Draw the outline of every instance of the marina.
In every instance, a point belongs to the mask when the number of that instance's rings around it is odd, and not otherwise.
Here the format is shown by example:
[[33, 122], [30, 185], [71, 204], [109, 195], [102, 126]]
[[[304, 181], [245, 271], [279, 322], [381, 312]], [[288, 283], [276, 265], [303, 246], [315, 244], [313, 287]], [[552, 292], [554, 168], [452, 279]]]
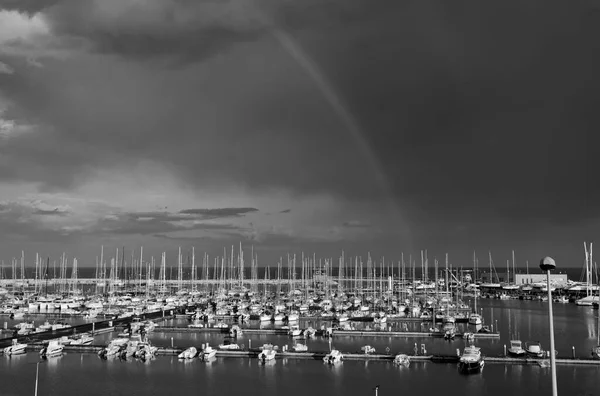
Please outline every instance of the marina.
[[[546, 370], [549, 365], [548, 338], [544, 325], [548, 300], [543, 298], [547, 290], [527, 285], [497, 289], [475, 278], [475, 270], [453, 269], [445, 264], [429, 270], [425, 253], [420, 275], [413, 264], [393, 268], [369, 259], [363, 270], [370, 276], [354, 276], [341, 258], [335, 270], [330, 260], [320, 264], [316, 259], [303, 259], [300, 268], [295, 268], [293, 256], [286, 267], [261, 268], [263, 280], [259, 280], [259, 267], [244, 268], [242, 247], [221, 261], [221, 272], [213, 268], [214, 276], [201, 270], [206, 279], [194, 281], [186, 276], [199, 276], [193, 260], [187, 273], [182, 260], [177, 267], [169, 270], [164, 259], [155, 277], [149, 268], [139, 276], [132, 267], [119, 273], [116, 260], [112, 260], [111, 276], [96, 278], [74, 278], [82, 270], [74, 268], [69, 272], [64, 259], [61, 264], [63, 277], [49, 281], [38, 264], [34, 279], [5, 279], [0, 310], [0, 348], [8, 362], [38, 357], [48, 364], [71, 361], [75, 355], [92, 367], [101, 362], [108, 365], [140, 363], [153, 370], [177, 370], [197, 363], [207, 370], [215, 365], [235, 366], [237, 361], [269, 367], [313, 364], [330, 366], [379, 365], [409, 372], [423, 369], [434, 372], [441, 366], [453, 367], [457, 375], [484, 376], [500, 367], [530, 367], [534, 370]], [[594, 306], [575, 303], [595, 294], [591, 276], [586, 288], [564, 282], [555, 288], [554, 305], [558, 339], [554, 363], [561, 370], [599, 370], [600, 362], [594, 348], [600, 345], [598, 310]], [[176, 279], [166, 280], [166, 273], [174, 274]], [[569, 293], [569, 288], [581, 289], [575, 294]], [[102, 274], [100, 265], [95, 271]]]

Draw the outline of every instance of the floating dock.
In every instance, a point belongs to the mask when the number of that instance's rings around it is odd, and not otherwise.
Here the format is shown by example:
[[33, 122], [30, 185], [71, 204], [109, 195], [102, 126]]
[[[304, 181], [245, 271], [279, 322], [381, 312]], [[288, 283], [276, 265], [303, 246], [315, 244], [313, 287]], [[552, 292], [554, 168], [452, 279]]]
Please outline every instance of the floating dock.
[[[412, 338], [431, 337], [444, 338], [444, 332], [416, 332], [394, 331], [350, 330], [338, 330], [334, 329], [332, 334], [335, 338], [336, 335], [366, 337], [408, 337]], [[202, 333], [207, 332], [229, 334], [229, 328], [208, 327], [198, 328], [163, 326], [156, 326], [153, 332], [174, 333]], [[288, 329], [255, 329], [241, 328], [242, 333], [247, 334], [276, 335], [288, 335]], [[500, 333], [473, 333], [474, 337], [480, 339], [495, 339], [500, 338]], [[463, 333], [456, 333], [455, 338], [463, 338]], [[323, 330], [317, 330], [317, 335], [323, 335]]]
[[[548, 359], [528, 358], [518, 358], [499, 356], [494, 357], [486, 356], [484, 358], [486, 363], [501, 364], [542, 365], [550, 361]], [[327, 352], [305, 352], [277, 351], [276, 360], [285, 359], [321, 360], [326, 356]], [[344, 360], [363, 361], [393, 361], [396, 355], [392, 354], [380, 354], [346, 353], [342, 352]], [[455, 355], [407, 355], [412, 362], [458, 363], [459, 357]], [[216, 356], [224, 358], [256, 358], [261, 350], [256, 348], [248, 350], [218, 350]], [[575, 358], [556, 358], [556, 365], [577, 365], [600, 366], [600, 360], [583, 359]], [[98, 345], [89, 345], [85, 346], [77, 345], [66, 345], [63, 350], [68, 353], [97, 353], [105, 347]], [[185, 350], [185, 348], [170, 348], [158, 347], [157, 356], [176, 356]], [[41, 344], [33, 344], [28, 346], [27, 351], [39, 351], [44, 346]]]

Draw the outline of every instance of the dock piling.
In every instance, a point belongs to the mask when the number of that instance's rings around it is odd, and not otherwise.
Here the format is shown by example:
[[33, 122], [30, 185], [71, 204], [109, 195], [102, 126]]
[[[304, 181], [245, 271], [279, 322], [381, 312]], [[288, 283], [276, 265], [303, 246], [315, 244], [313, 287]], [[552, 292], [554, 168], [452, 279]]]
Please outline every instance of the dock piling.
[[572, 346], [572, 356], [574, 360], [576, 357], [576, 355], [575, 346]]
[[503, 346], [504, 357], [505, 356], [507, 356], [507, 348], [505, 343]]
[[174, 348], [174, 341], [172, 336], [171, 339], [171, 348]]

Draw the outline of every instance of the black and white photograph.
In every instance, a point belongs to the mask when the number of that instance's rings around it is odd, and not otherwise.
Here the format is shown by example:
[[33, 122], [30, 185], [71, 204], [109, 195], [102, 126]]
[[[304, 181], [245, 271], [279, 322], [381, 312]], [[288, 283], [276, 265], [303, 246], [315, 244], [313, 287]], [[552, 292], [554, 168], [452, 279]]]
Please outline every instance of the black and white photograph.
[[593, 249], [600, 225], [600, 0], [65, 0], [0, 0], [0, 394], [4, 396], [259, 395], [263, 396], [516, 395], [597, 396], [600, 370], [600, 278]]

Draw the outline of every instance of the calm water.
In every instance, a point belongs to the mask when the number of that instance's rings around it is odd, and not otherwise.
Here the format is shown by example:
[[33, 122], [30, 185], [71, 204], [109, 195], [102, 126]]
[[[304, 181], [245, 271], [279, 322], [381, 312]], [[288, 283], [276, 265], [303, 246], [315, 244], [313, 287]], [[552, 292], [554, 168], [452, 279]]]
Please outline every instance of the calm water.
[[[338, 395], [374, 395], [373, 386], [379, 385], [379, 396], [396, 395], [406, 392], [425, 395], [432, 394], [505, 396], [510, 395], [550, 395], [550, 369], [532, 365], [510, 365], [487, 363], [483, 373], [469, 376], [460, 375], [454, 364], [422, 363], [412, 362], [409, 368], [396, 368], [389, 362], [346, 361], [336, 366], [328, 366], [319, 361], [280, 359], [266, 365], [259, 364], [256, 359], [216, 358], [213, 362], [205, 363], [196, 360], [184, 363], [171, 356], [161, 356], [145, 363], [137, 361], [101, 360], [94, 354], [80, 354], [68, 353], [40, 364], [40, 380], [39, 395], [59, 395], [84, 393], [88, 395], [163, 395], [175, 392], [179, 395], [236, 395], [249, 394], [303, 396], [307, 394]], [[541, 302], [484, 300], [477, 304], [483, 307], [486, 322], [499, 326], [502, 336], [500, 340], [477, 340], [477, 344], [487, 356], [500, 355], [511, 334], [517, 334], [522, 341], [539, 340], [545, 348], [549, 346], [547, 324], [547, 305]], [[556, 341], [559, 356], [570, 356], [574, 345], [578, 356], [588, 356], [590, 349], [597, 344], [597, 310], [572, 304], [554, 304]], [[369, 344], [382, 351], [413, 353], [414, 343], [425, 344], [429, 353], [454, 353], [466, 345], [460, 338], [452, 342], [432, 338], [362, 337], [337, 337], [333, 338], [333, 346], [344, 351], [358, 351], [362, 345]], [[0, 381], [3, 395], [33, 395], [37, 354], [29, 353], [18, 357], [0, 357]], [[558, 365], [557, 370], [559, 391], [561, 395], [578, 396], [599, 395], [600, 367], [570, 366]], [[172, 337], [174, 346], [184, 347], [209, 342], [214, 345], [222, 342], [222, 337], [216, 334], [189, 334], [153, 333], [150, 338], [157, 345], [170, 346]], [[278, 345], [292, 345], [292, 340], [284, 336], [253, 336], [238, 340], [246, 346], [251, 342], [254, 348], [268, 341]], [[307, 340], [310, 351], [329, 350], [329, 342], [321, 339]], [[113, 335], [104, 335], [97, 338], [97, 343], [104, 342]], [[173, 324], [185, 325], [186, 321], [174, 321]]]

